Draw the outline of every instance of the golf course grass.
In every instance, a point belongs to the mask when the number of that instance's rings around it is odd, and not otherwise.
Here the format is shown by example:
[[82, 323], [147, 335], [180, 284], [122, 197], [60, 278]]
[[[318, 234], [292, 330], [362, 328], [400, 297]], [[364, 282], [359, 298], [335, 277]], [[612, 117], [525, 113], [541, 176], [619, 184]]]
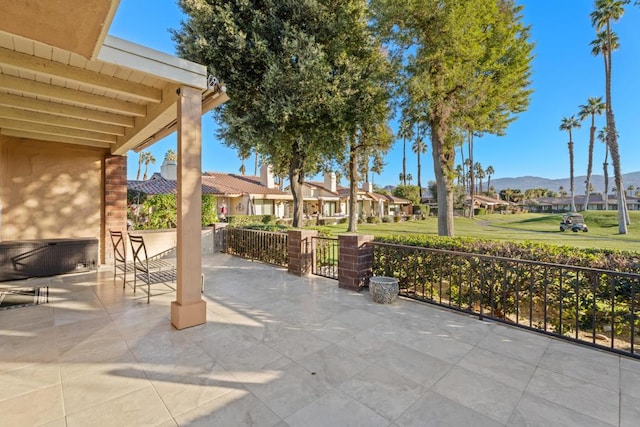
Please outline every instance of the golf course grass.
[[[630, 224], [626, 235], [619, 234], [617, 211], [588, 211], [583, 213], [589, 232], [559, 231], [559, 225], [562, 214], [495, 214], [479, 215], [472, 219], [459, 217], [455, 217], [455, 237], [472, 237], [490, 240], [509, 241], [529, 241], [586, 248], [598, 248], [623, 250], [640, 252], [640, 212], [630, 211]], [[358, 224], [358, 232], [362, 234], [384, 235], [395, 234], [424, 234], [437, 235], [437, 220], [434, 216], [423, 220], [415, 220], [396, 223]], [[322, 229], [334, 235], [344, 233], [347, 228], [346, 224], [323, 226]]]

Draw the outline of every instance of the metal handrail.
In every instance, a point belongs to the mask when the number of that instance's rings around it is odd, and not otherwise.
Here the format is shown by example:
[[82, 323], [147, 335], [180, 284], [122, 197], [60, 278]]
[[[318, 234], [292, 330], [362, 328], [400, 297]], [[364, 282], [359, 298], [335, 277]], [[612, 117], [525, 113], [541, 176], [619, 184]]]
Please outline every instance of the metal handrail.
[[313, 263], [312, 264], [312, 274], [338, 280], [338, 267], [339, 251], [338, 238], [333, 238], [316, 236], [312, 238]]
[[640, 274], [480, 254], [386, 243], [373, 242], [373, 274], [398, 278], [401, 295], [487, 318], [626, 355], [640, 358], [636, 348], [636, 331], [640, 325]]
[[224, 245], [223, 251], [225, 253], [271, 264], [286, 267], [288, 263], [287, 238], [287, 234], [285, 233], [238, 228], [226, 228], [222, 230]]

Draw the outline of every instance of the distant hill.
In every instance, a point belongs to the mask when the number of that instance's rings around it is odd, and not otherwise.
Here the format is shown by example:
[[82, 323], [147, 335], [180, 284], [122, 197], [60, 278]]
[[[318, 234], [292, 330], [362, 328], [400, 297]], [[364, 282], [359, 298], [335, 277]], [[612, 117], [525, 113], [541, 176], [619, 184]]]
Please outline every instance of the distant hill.
[[[498, 192], [506, 188], [517, 189], [523, 191], [534, 188], [545, 188], [559, 193], [559, 187], [562, 185], [568, 194], [570, 187], [570, 178], [554, 179], [532, 176], [522, 176], [524, 177], [504, 178], [491, 179], [490, 183]], [[640, 171], [623, 174], [623, 182], [626, 189], [630, 185], [636, 187], [640, 187]], [[585, 188], [586, 175], [574, 176], [575, 194], [584, 194]], [[603, 175], [592, 175], [591, 182], [595, 192], [604, 192], [604, 179]], [[611, 193], [615, 183], [612, 170], [609, 179], [609, 193]], [[388, 185], [383, 188], [393, 193], [395, 186]], [[483, 179], [483, 189], [486, 191], [487, 179]], [[423, 191], [427, 191], [426, 187]]]
[[[507, 188], [524, 190], [535, 188], [546, 188], [558, 192], [561, 185], [568, 192], [570, 188], [570, 178], [554, 179], [549, 179], [541, 177], [528, 176], [523, 177], [491, 179], [491, 184], [498, 192]], [[640, 186], [640, 172], [632, 172], [623, 175], [623, 182], [626, 189], [630, 185], [636, 187]], [[592, 175], [591, 182], [595, 192], [604, 192], [604, 179], [603, 175]], [[575, 194], [584, 194], [585, 187], [586, 175], [583, 175], [574, 177]], [[609, 193], [615, 185], [615, 181], [612, 171], [609, 180]], [[487, 181], [486, 179], [482, 183], [486, 186]]]

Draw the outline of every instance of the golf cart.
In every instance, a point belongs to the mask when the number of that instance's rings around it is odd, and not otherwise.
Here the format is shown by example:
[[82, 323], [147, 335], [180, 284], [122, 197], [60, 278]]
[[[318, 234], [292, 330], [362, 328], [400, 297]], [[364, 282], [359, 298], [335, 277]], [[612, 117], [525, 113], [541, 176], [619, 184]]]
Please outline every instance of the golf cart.
[[570, 230], [574, 232], [578, 232], [580, 231], [587, 232], [588, 228], [584, 221], [583, 215], [576, 213], [568, 213], [564, 214], [560, 223], [560, 231]]

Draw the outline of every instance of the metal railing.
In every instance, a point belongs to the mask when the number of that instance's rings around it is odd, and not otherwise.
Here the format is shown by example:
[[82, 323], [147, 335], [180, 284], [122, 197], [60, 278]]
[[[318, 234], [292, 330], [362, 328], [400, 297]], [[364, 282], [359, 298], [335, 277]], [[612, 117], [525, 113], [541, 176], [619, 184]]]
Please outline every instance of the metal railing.
[[288, 263], [287, 233], [283, 233], [237, 228], [225, 228], [223, 232], [223, 252], [229, 254], [280, 266], [286, 267]]
[[634, 357], [640, 358], [636, 336], [640, 328], [640, 275], [636, 274], [468, 253], [375, 242], [374, 247], [373, 274], [398, 278], [401, 295], [487, 318]]
[[312, 239], [313, 260], [312, 265], [312, 274], [338, 280], [338, 257], [339, 253], [338, 238], [314, 237]]

